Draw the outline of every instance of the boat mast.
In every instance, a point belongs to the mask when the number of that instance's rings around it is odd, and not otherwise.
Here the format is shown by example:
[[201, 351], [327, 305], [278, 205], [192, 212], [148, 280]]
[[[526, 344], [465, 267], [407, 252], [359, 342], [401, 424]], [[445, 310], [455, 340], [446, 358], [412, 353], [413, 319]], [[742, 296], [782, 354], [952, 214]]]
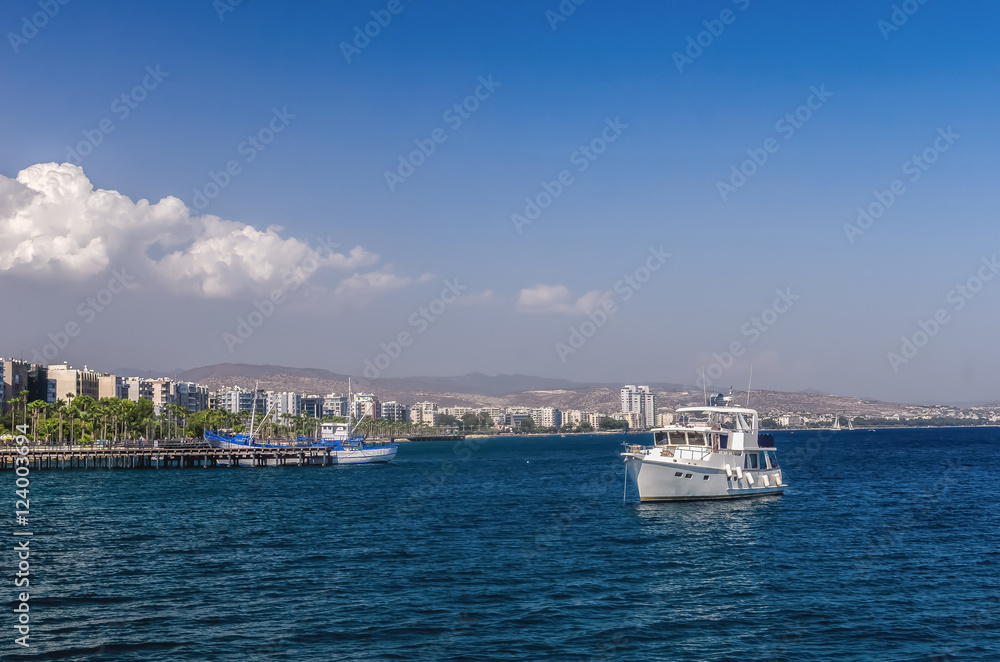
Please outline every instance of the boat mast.
[[249, 441], [251, 446], [253, 445], [254, 435], [255, 416], [257, 395], [259, 384], [259, 379], [255, 383], [254, 396], [252, 402], [252, 415], [250, 427], [250, 436]]
[[752, 379], [752, 371], [753, 365], [751, 364], [748, 384], [747, 399], [747, 405], [748, 409], [750, 405], [750, 398]]
[[707, 385], [705, 375], [705, 370], [703, 365], [702, 368], [702, 372], [703, 394], [705, 407], [709, 405], [707, 397]]

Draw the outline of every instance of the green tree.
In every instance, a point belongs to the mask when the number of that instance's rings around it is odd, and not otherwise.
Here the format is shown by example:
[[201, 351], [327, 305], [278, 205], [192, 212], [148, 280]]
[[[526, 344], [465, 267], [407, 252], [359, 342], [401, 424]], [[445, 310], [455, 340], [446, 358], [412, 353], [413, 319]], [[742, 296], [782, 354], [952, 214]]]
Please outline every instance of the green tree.
[[600, 420], [600, 429], [604, 430], [627, 429], [628, 425], [627, 421], [619, 420], [609, 417], [605, 417]]
[[519, 429], [526, 432], [531, 432], [535, 430], [536, 426], [533, 418], [529, 416], [520, 423]]

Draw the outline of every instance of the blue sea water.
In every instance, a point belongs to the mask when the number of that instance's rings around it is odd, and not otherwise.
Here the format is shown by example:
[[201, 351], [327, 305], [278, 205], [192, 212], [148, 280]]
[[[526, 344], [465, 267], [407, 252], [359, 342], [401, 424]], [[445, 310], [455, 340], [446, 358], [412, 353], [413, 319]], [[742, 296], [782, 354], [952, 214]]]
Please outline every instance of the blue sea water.
[[[776, 433], [788, 490], [784, 496], [726, 502], [623, 504], [622, 436], [583, 436], [403, 444], [395, 462], [385, 466], [32, 472], [32, 524], [31, 649], [15, 647], [10, 608], [5, 623], [4, 659], [169, 661], [204, 660], [427, 660], [916, 661], [1000, 659], [1000, 508], [996, 498], [1000, 432], [997, 428]], [[5, 552], [3, 565], [10, 570], [13, 554]]]

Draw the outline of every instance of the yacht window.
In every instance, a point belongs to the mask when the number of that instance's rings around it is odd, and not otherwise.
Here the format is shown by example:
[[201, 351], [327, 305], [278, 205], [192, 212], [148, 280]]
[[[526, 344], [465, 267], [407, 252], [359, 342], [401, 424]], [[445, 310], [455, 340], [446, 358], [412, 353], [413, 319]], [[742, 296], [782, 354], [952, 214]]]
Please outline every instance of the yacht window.
[[767, 452], [767, 456], [769, 461], [769, 466], [775, 469], [780, 468], [776, 458], [776, 454], [773, 452]]
[[756, 469], [758, 468], [758, 457], [756, 453], [751, 454], [747, 454], [745, 461], [745, 468]]
[[663, 443], [664, 437], [664, 433], [660, 432], [656, 432], [655, 434], [654, 432], [654, 443], [655, 445], [659, 445]]
[[669, 441], [670, 445], [686, 445], [685, 434], [683, 431], [674, 431], [669, 433]]
[[700, 446], [704, 446], [705, 442], [704, 435], [700, 433], [690, 432], [686, 434], [688, 434], [688, 441], [689, 445]]
[[765, 452], [761, 452], [760, 455], [760, 468], [762, 469], [766, 469], [768, 465], [767, 464], [767, 455]]

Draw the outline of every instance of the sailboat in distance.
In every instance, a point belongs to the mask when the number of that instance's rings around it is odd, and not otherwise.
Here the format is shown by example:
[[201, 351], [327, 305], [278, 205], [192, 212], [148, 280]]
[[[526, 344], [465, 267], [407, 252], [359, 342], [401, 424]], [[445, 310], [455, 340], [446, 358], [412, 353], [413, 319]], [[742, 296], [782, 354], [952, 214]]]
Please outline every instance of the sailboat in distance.
[[831, 429], [837, 431], [841, 430], [841, 424], [840, 426], [839, 416], [835, 416], [834, 422]]

